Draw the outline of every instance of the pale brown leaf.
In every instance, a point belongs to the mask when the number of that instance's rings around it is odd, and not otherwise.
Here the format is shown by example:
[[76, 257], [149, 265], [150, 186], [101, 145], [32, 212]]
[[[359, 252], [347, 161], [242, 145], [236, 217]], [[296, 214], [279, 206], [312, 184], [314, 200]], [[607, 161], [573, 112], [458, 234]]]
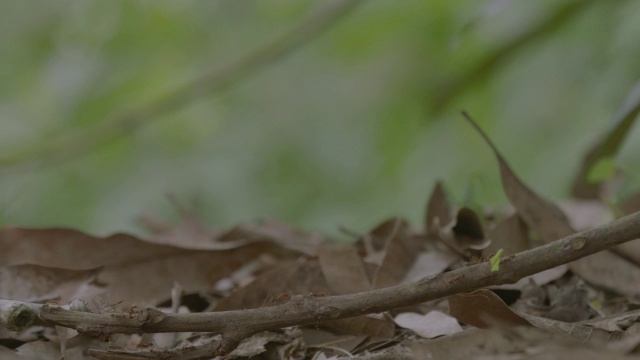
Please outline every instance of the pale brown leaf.
[[331, 244], [326, 244], [318, 247], [318, 258], [325, 278], [333, 294], [338, 295], [351, 293], [368, 291], [370, 288], [370, 283], [361, 258], [354, 246]]
[[440, 227], [450, 223], [452, 219], [451, 216], [451, 210], [447, 196], [440, 181], [438, 181], [435, 186], [432, 192], [426, 207], [424, 225], [426, 234], [431, 237], [437, 237]]
[[507, 326], [530, 325], [530, 323], [517, 314], [502, 301], [502, 299], [490, 290], [480, 289], [470, 293], [453, 295], [447, 298], [449, 303], [450, 310], [450, 314], [463, 323], [480, 328], [486, 328], [494, 326]]
[[378, 289], [399, 284], [411, 268], [420, 251], [420, 245], [417, 239], [412, 236], [408, 224], [404, 221], [398, 218], [393, 218], [379, 226], [372, 232], [377, 238], [385, 239], [384, 256], [381, 264], [375, 272], [372, 282], [372, 289]]
[[35, 265], [17, 265], [0, 268], [0, 298], [7, 300], [16, 300], [30, 302], [40, 302], [55, 299], [64, 304], [68, 303], [75, 298], [89, 300], [101, 293], [100, 289], [89, 284], [94, 281], [101, 269], [83, 270], [71, 270], [43, 267]]

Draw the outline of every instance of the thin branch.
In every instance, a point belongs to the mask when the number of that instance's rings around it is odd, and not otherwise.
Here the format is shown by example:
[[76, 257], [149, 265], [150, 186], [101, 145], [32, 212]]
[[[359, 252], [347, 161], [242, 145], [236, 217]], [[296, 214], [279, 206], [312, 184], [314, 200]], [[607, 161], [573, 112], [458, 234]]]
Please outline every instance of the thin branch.
[[[522, 278], [578, 259], [640, 237], [640, 211], [600, 227], [577, 233], [536, 248], [502, 258], [500, 262], [500, 271], [492, 273], [490, 264], [486, 262], [425, 278], [418, 281], [372, 291], [338, 296], [319, 297], [296, 295], [283, 305], [254, 309], [206, 313], [168, 314], [149, 308], [136, 312], [98, 314], [68, 310], [59, 306], [30, 304], [5, 300], [0, 300], [0, 319], [5, 326], [15, 330], [31, 325], [27, 320], [18, 324], [6, 323], [7, 319], [35, 319], [39, 322], [73, 328], [81, 332], [94, 335], [101, 335], [113, 333], [130, 333], [183, 332], [187, 331], [220, 333], [224, 336], [219, 351], [224, 354], [234, 348], [241, 339], [259, 331], [274, 329], [290, 326], [318, 323], [327, 320], [358, 316], [370, 313], [376, 313], [440, 298], [489, 286], [515, 282]], [[17, 309], [21, 312], [35, 312], [37, 316], [11, 313], [12, 309]]]
[[448, 107], [454, 99], [474, 85], [489, 77], [499, 69], [503, 63], [519, 50], [526, 47], [536, 40], [550, 34], [573, 18], [582, 11], [598, 1], [594, 0], [585, 0], [569, 2], [546, 19], [505, 43], [486, 57], [463, 71], [461, 75], [457, 75], [451, 78], [436, 82], [432, 97], [428, 100], [432, 113], [437, 115]]
[[166, 114], [176, 110], [192, 102], [225, 89], [229, 86], [263, 69], [293, 52], [330, 28], [356, 8], [363, 0], [343, 0], [313, 15], [308, 19], [273, 41], [253, 51], [237, 61], [202, 76], [195, 80], [161, 96], [145, 106], [101, 122], [88, 132], [81, 132], [55, 139], [45, 139], [37, 142], [35, 147], [28, 148], [0, 159], [0, 167], [19, 165], [34, 161], [68, 159], [85, 154], [119, 137], [132, 132], [141, 126], [151, 123]]

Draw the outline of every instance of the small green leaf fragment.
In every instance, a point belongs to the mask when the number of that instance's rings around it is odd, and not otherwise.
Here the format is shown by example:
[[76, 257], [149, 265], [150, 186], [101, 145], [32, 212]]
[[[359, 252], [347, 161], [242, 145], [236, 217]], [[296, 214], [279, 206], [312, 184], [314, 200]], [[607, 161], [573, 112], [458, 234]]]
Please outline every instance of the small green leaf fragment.
[[597, 184], [612, 178], [619, 167], [611, 157], [602, 157], [594, 164], [588, 172], [586, 180], [588, 184]]
[[499, 271], [500, 261], [501, 257], [504, 252], [504, 250], [502, 248], [498, 250], [495, 255], [494, 255], [490, 258], [491, 268], [491, 272], [495, 272]]

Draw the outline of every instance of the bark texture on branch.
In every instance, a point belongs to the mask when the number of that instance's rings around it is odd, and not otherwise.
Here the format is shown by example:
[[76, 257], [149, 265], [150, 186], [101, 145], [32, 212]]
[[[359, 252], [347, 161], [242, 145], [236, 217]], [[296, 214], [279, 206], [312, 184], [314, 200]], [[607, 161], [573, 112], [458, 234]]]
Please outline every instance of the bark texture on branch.
[[[489, 286], [515, 282], [522, 278], [578, 259], [640, 237], [640, 211], [600, 227], [577, 233], [536, 248], [502, 258], [499, 271], [492, 272], [490, 262], [484, 262], [452, 271], [424, 278], [418, 281], [371, 291], [338, 296], [319, 297], [296, 295], [285, 304], [264, 308], [207, 313], [169, 314], [150, 308], [135, 312], [98, 314], [71, 310], [58, 306], [31, 304], [5, 300], [0, 300], [0, 319], [4, 326], [15, 328], [15, 324], [6, 324], [7, 319], [15, 318], [11, 312], [17, 309], [35, 311], [34, 322], [67, 327], [91, 334], [130, 333], [183, 332], [187, 331], [220, 333], [233, 343], [255, 332], [297, 325], [317, 323], [327, 320], [358, 316], [370, 313], [375, 313], [436, 299]], [[23, 321], [20, 326], [31, 326]]]

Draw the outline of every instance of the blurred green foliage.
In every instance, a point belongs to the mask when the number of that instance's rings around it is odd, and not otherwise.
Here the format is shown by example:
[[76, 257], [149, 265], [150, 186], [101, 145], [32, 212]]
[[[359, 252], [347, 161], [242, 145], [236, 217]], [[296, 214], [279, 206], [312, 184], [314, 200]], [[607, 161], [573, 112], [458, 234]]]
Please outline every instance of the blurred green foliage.
[[[223, 226], [264, 218], [276, 218], [313, 230], [335, 232], [339, 224], [360, 231], [391, 215], [401, 215], [419, 223], [429, 190], [439, 177], [459, 200], [485, 204], [504, 203], [496, 163], [489, 149], [458, 113], [464, 108], [478, 120], [524, 180], [547, 198], [565, 196], [583, 153], [608, 126], [629, 89], [640, 77], [640, 1], [557, 0], [523, 1], [501, 0], [362, 1], [352, 12], [290, 54], [219, 91], [197, 94], [175, 107], [153, 113], [138, 112], [150, 103], [169, 101], [176, 90], [237, 61], [299, 25], [335, 2], [263, 0], [155, 1], [29, 0], [0, 3], [1, 42], [0, 125], [0, 219], [1, 225], [38, 226], [69, 226], [97, 233], [140, 230], [135, 221], [139, 214], [175, 217], [166, 196], [167, 192], [196, 207], [210, 225]], [[635, 169], [640, 163], [640, 132], [636, 128], [615, 162], [621, 166]], [[129, 117], [148, 118], [143, 122], [112, 121]], [[471, 187], [474, 199], [465, 199]]]

